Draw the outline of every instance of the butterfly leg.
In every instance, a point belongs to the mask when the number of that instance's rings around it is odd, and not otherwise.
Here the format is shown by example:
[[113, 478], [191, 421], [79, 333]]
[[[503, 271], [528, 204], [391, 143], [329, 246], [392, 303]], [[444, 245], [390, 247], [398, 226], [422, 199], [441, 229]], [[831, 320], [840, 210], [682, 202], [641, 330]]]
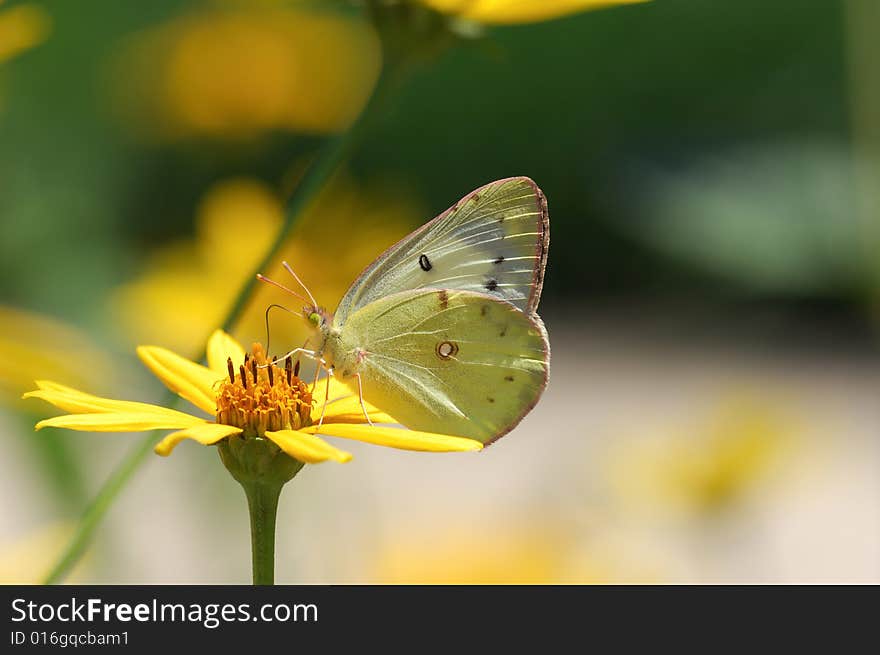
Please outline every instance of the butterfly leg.
[[[304, 341], [302, 347], [304, 350], [311, 340], [311, 336]], [[297, 357], [297, 362], [298, 366], [300, 362], [300, 358], [298, 355]]]
[[316, 367], [315, 374], [312, 386], [311, 393], [314, 394], [317, 386], [321, 370], [320, 363]]
[[321, 414], [318, 425], [318, 430], [322, 426], [325, 415], [326, 409], [329, 399], [330, 382], [330, 378], [332, 374], [332, 371], [328, 370], [327, 381], [324, 402], [323, 402]]
[[297, 348], [290, 351], [281, 357], [277, 357], [273, 359], [268, 363], [260, 366], [260, 368], [268, 367], [270, 363], [276, 366], [279, 362], [283, 362], [287, 358], [301, 353], [313, 359], [319, 359], [318, 354], [314, 351], [303, 348]]
[[356, 373], [355, 375], [356, 379], [357, 377], [359, 398], [363, 413], [366, 420], [369, 425], [373, 427], [373, 423], [370, 418], [366, 408], [363, 395], [362, 382], [360, 373]]

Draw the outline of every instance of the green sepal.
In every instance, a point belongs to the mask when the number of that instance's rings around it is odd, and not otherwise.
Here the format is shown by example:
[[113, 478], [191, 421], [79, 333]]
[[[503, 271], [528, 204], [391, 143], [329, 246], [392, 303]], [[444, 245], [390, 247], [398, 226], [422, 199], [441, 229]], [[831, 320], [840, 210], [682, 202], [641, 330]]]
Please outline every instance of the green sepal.
[[243, 485], [260, 484], [282, 486], [292, 479], [303, 467], [304, 463], [289, 456], [266, 437], [249, 437], [233, 436], [220, 442], [217, 447], [221, 460], [234, 479]]

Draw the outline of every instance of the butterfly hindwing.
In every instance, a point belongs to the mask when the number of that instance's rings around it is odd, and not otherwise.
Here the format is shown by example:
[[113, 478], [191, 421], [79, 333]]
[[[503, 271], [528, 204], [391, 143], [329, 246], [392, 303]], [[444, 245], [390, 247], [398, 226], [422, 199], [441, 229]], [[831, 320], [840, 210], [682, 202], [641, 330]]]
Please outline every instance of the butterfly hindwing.
[[460, 435], [488, 443], [510, 431], [535, 404], [546, 386], [549, 364], [549, 346], [545, 330], [538, 316], [526, 314], [511, 304], [477, 292], [440, 289], [418, 289], [398, 293], [373, 301], [349, 316], [339, 340], [327, 354], [337, 363], [335, 374], [355, 389], [356, 382], [344, 363], [353, 361], [360, 354], [358, 369], [362, 380], [364, 397], [411, 429]]
[[425, 288], [439, 288], [480, 292], [509, 302], [526, 313], [533, 313], [540, 298], [549, 241], [549, 224], [545, 197], [535, 183], [527, 177], [514, 177], [490, 183], [467, 195], [452, 207], [390, 248], [372, 263], [349, 288], [336, 311], [335, 324], [342, 325], [355, 312], [377, 300], [401, 291]]

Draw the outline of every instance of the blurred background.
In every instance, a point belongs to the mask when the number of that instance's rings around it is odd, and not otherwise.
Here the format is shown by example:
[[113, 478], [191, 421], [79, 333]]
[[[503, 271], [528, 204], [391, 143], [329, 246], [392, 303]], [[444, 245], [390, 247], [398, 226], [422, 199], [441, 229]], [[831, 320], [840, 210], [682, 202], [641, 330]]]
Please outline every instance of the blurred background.
[[[549, 199], [553, 236], [541, 313], [549, 329], [553, 353], [551, 382], [540, 404], [512, 433], [480, 455], [425, 455], [342, 442], [356, 455], [352, 464], [308, 466], [281, 495], [276, 578], [283, 583], [408, 582], [880, 582], [880, 40], [880, 4], [872, 0], [786, 0], [606, 2], [457, 0], [400, 1], [288, 0], [219, 1], [0, 0], [0, 582], [39, 581], [66, 545], [81, 512], [141, 435], [83, 433], [31, 427], [55, 409], [19, 396], [42, 377], [115, 398], [158, 401], [164, 390], [134, 357], [134, 345], [150, 343], [193, 357], [220, 323], [284, 222], [284, 206], [323, 144], [348, 129], [391, 64], [399, 74], [358, 147], [296, 224], [268, 275], [287, 257], [323, 303], [332, 308], [360, 269], [389, 245], [475, 188], [497, 178], [525, 174], [535, 179]], [[245, 583], [251, 579], [245, 498], [211, 450], [186, 442], [167, 461], [151, 455], [113, 505], [71, 581], [114, 583]], [[263, 311], [282, 297], [266, 287], [254, 293], [233, 332], [244, 343], [266, 340]], [[298, 323], [279, 314], [272, 320], [272, 342], [294, 348], [302, 339]]]

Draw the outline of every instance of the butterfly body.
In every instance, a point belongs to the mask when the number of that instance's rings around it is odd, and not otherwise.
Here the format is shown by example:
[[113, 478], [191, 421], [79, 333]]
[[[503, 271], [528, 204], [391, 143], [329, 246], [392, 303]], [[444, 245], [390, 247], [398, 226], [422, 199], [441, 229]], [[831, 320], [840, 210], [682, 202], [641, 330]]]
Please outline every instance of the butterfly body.
[[384, 252], [352, 284], [332, 317], [315, 307], [304, 310], [320, 336], [317, 353], [331, 372], [370, 402], [412, 429], [461, 435], [489, 443], [511, 430], [535, 405], [547, 383], [549, 371], [549, 344], [545, 327], [535, 312], [540, 295], [549, 242], [549, 227], [545, 197], [529, 178], [503, 179], [480, 188]]

